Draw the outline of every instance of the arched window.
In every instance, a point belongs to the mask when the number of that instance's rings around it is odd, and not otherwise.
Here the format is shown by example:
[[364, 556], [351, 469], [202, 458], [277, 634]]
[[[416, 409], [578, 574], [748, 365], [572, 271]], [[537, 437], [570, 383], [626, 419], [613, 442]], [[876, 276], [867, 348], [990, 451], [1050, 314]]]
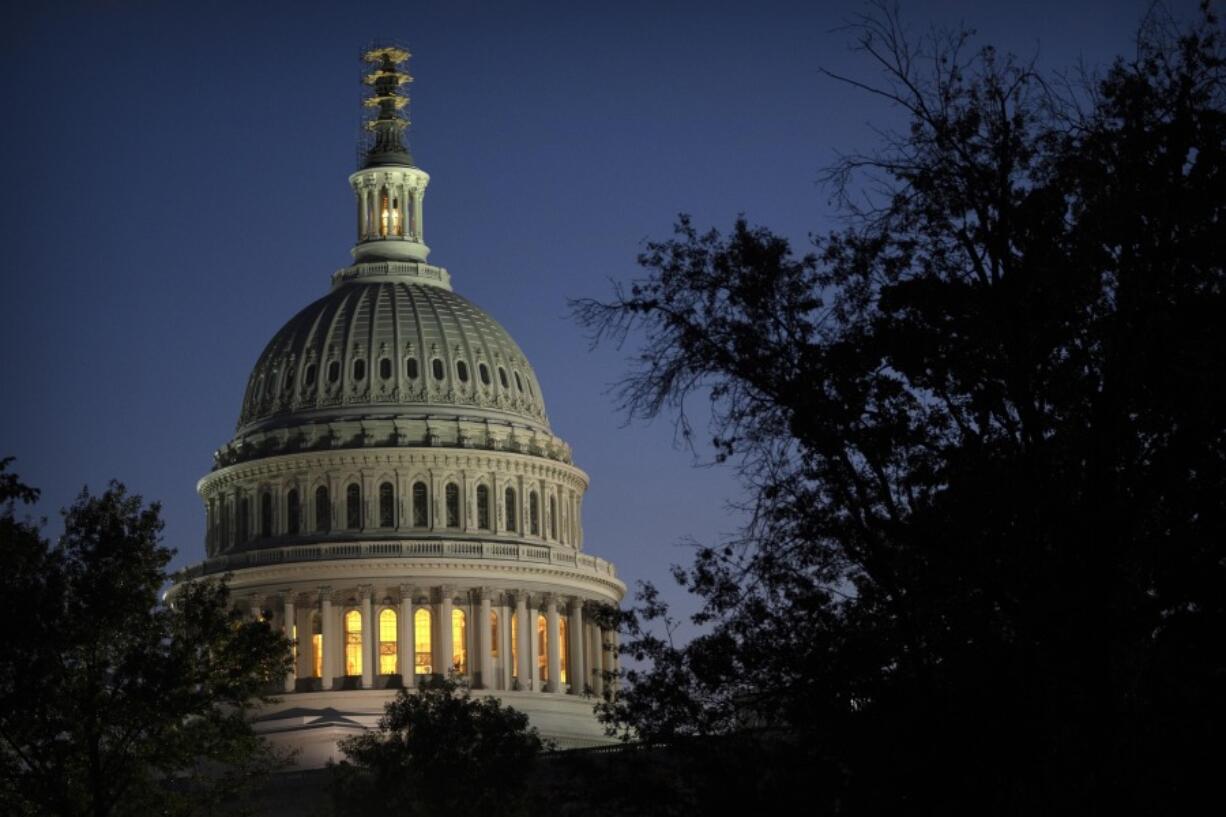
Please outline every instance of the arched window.
[[503, 367], [499, 366], [498, 371], [501, 386], [505, 389], [509, 388], [509, 385], [507, 376], [506, 371]]
[[315, 512], [316, 530], [319, 532], [326, 532], [330, 530], [331, 522], [331, 510], [328, 490], [326, 486], [320, 486], [316, 489], [315, 496]]
[[322, 678], [323, 652], [321, 615], [317, 610], [311, 613], [311, 627], [312, 637], [311, 641], [312, 649], [312, 677], [317, 678]]
[[557, 501], [555, 497], [551, 495], [549, 499], [549, 520], [550, 538], [555, 541], [558, 539]]
[[496, 659], [499, 657], [499, 638], [498, 613], [491, 610], [489, 623], [491, 638], [491, 649], [492, 657]]
[[349, 610], [344, 617], [345, 651], [345, 676], [362, 675], [362, 616], [358, 610]]
[[517, 613], [512, 612], [510, 622], [510, 644], [511, 666], [511, 673], [513, 678], [518, 678], [519, 674], [518, 658], [519, 654], [518, 635], [519, 625]]
[[440, 381], [444, 379], [445, 375], [445, 369], [442, 361], [435, 357], [432, 361], [432, 372], [435, 379]]
[[244, 495], [239, 497], [238, 506], [238, 521], [237, 544], [245, 544], [250, 538], [250, 502], [248, 497]]
[[538, 660], [538, 675], [540, 680], [544, 681], [548, 680], [548, 652], [547, 621], [545, 615], [538, 615], [537, 620]]
[[480, 362], [478, 369], [480, 379], [483, 385], [488, 386], [491, 384], [491, 378], [488, 366], [484, 362]]
[[391, 379], [393, 371], [392, 366], [392, 361], [388, 358], [385, 357], [380, 359], [379, 364], [379, 374], [381, 379], [386, 380]]
[[468, 670], [467, 655], [467, 629], [466, 616], [463, 610], [452, 608], [452, 642], [453, 648], [452, 669], [461, 674], [466, 674]]
[[505, 505], [506, 527], [508, 531], [517, 531], [517, 512], [516, 495], [513, 487], [507, 487], [505, 491]]
[[560, 673], [559, 683], [564, 686], [567, 682], [568, 676], [568, 662], [569, 658], [568, 647], [568, 637], [567, 618], [564, 616], [559, 616], [559, 641]]
[[530, 532], [532, 536], [540, 536], [539, 499], [537, 493], [531, 490], [529, 498]]
[[273, 527], [272, 496], [266, 489], [261, 496], [260, 522], [261, 528], [261, 536], [264, 538], [271, 538]]
[[467, 364], [463, 361], [457, 361], [456, 366], [458, 379], [463, 383], [468, 383], [469, 375]]
[[352, 483], [347, 486], [346, 493], [346, 527], [352, 530], [359, 530], [362, 526], [362, 512], [361, 491], [360, 486], [356, 483]]
[[448, 528], [460, 528], [460, 512], [459, 491], [458, 486], [454, 483], [448, 483], [445, 489], [446, 523]]
[[412, 493], [412, 501], [413, 527], [422, 528], [428, 527], [429, 522], [428, 503], [428, 490], [425, 482], [417, 482], [413, 484]]
[[414, 669], [415, 675], [427, 675], [432, 673], [431, 613], [428, 609], [420, 608], [414, 614], [414, 648], [415, 654]]
[[490, 530], [490, 506], [489, 489], [485, 484], [477, 485], [476, 492], [477, 516], [477, 523], [479, 529], [486, 530]]
[[366, 361], [362, 358], [358, 358], [353, 361], [353, 377], [355, 381], [363, 381], [366, 375]]
[[379, 615], [379, 674], [389, 675], [397, 673], [397, 613], [391, 608], [384, 608]]
[[297, 489], [291, 489], [287, 495], [287, 532], [291, 535], [296, 535], [300, 533], [300, 508], [299, 495]]
[[406, 376], [410, 379], [417, 379], [419, 372], [417, 359], [413, 357], [408, 357], [406, 360]]
[[391, 528], [395, 527], [394, 489], [390, 482], [383, 482], [379, 488], [379, 526], [382, 528]]
[[328, 378], [329, 382], [334, 384], [340, 380], [340, 361], [334, 360], [329, 363], [328, 370]]

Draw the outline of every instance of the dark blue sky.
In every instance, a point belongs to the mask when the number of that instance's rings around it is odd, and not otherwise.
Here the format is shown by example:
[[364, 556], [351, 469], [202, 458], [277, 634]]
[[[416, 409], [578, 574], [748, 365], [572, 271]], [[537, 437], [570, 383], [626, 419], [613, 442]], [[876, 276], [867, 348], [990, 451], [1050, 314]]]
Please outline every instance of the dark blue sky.
[[[739, 212], [792, 238], [798, 246], [833, 223], [827, 197], [813, 180], [837, 152], [872, 145], [871, 126], [897, 117], [882, 101], [823, 77], [820, 66], [872, 81], [874, 66], [850, 51], [851, 35], [838, 27], [866, 6], [861, 2], [756, 3], [164, 3], [160, 2], [8, 3], [0, 22], [3, 289], [0, 455], [16, 454], [18, 473], [45, 492], [42, 512], [52, 516], [86, 483], [96, 490], [112, 477], [163, 503], [167, 541], [181, 552], [176, 564], [202, 559], [203, 514], [194, 487], [234, 428], [247, 373], [266, 342], [288, 317], [327, 290], [329, 274], [349, 260], [354, 209], [346, 178], [354, 167], [361, 50], [370, 40], [391, 36], [414, 51], [411, 143], [417, 163], [433, 176], [423, 218], [432, 261], [450, 269], [455, 289], [500, 319], [534, 362], [555, 428], [593, 479], [584, 507], [587, 550], [615, 561], [627, 583], [646, 577], [668, 584], [667, 565], [691, 560], [682, 539], [712, 540], [738, 524], [723, 504], [739, 492], [728, 470], [693, 468], [690, 455], [673, 447], [670, 422], [626, 427], [604, 391], [623, 371], [624, 351], [589, 351], [583, 333], [568, 317], [567, 298], [608, 294], [609, 280], [630, 278], [643, 239], [667, 236], [677, 211], [691, 212], [699, 225], [726, 228]], [[963, 21], [979, 30], [976, 42], [1032, 56], [1049, 69], [1131, 52], [1134, 30], [1150, 1], [990, 3], [904, 2], [903, 15], [916, 30]], [[1195, 2], [1172, 2], [1176, 14], [1191, 14]]]

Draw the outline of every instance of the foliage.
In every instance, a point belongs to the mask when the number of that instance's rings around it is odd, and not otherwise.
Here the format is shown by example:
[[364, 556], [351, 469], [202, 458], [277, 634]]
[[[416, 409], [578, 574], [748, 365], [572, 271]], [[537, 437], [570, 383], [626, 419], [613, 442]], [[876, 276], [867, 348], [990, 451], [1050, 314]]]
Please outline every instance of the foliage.
[[884, 84], [854, 83], [902, 108], [910, 122], [903, 133], [884, 132], [879, 151], [843, 157], [827, 174], [849, 225], [797, 258], [784, 238], [738, 219], [730, 235], [700, 231], [683, 215], [672, 239], [650, 243], [638, 260], [648, 274], [607, 302], [580, 301], [575, 310], [597, 339], [642, 344], [619, 396], [631, 416], [684, 415], [688, 399], [709, 396], [716, 460], [734, 462], [748, 489], [753, 519], [739, 539], [702, 548], [678, 580], [702, 599], [703, 635], [678, 647], [652, 629], [670, 616], [651, 586], [626, 621], [625, 652], [648, 665], [628, 672], [621, 698], [602, 707], [610, 724], [649, 739], [735, 732], [750, 723], [799, 735], [834, 783], [817, 795], [831, 811], [966, 804], [1005, 814], [1126, 804], [1129, 810], [1176, 811], [1210, 778], [1202, 746], [1226, 721], [1226, 394], [1220, 351], [1225, 350], [1226, 73], [1220, 24], [1205, 5], [1198, 23], [1182, 30], [1156, 9], [1139, 29], [1137, 53], [1097, 77], [1048, 77], [989, 48], [969, 53], [967, 32], [910, 39], [889, 7], [858, 21], [859, 47], [885, 74]]
[[235, 796], [254, 776], [272, 766], [273, 759], [244, 717], [255, 700], [288, 670], [288, 644], [265, 623], [248, 620], [232, 609], [225, 583], [201, 582], [180, 587], [173, 607], [158, 600], [172, 552], [159, 543], [162, 526], [157, 503], [147, 505], [115, 481], [98, 497], [84, 490], [64, 515], [64, 534], [54, 545], [41, 536], [40, 524], [16, 518], [16, 502], [31, 503], [38, 494], [11, 474], [0, 474], [0, 619], [5, 622], [5, 648], [0, 651], [0, 803], [7, 814], [116, 815], [235, 813]]
[[527, 716], [489, 696], [475, 700], [470, 691], [451, 678], [424, 679], [416, 692], [403, 689], [388, 703], [376, 729], [342, 740], [339, 744], [347, 759], [333, 766], [337, 814], [369, 814], [373, 810], [405, 814], [516, 814], [525, 812], [528, 777], [537, 754], [548, 745], [529, 724]]

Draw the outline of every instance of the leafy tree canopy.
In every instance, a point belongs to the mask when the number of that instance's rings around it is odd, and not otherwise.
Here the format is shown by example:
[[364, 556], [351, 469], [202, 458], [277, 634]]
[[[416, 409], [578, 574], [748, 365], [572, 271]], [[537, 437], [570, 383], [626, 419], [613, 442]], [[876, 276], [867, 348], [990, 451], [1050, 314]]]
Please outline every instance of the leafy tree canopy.
[[423, 681], [417, 691], [402, 689], [387, 705], [376, 729], [342, 740], [340, 746], [347, 758], [335, 766], [335, 802], [337, 814], [368, 814], [375, 811], [413, 815], [494, 813], [512, 815], [524, 813], [528, 780], [534, 758], [548, 745], [529, 724], [528, 717], [491, 696], [475, 699], [467, 688], [450, 678], [433, 678]]
[[1014, 813], [1126, 804], [1130, 810], [1174, 811], [1209, 776], [1203, 744], [1226, 723], [1226, 320], [1226, 76], [1221, 25], [1205, 5], [1197, 24], [1182, 28], [1157, 8], [1139, 28], [1136, 54], [1096, 77], [1046, 76], [989, 48], [972, 51], [965, 31], [909, 39], [892, 9], [883, 6], [855, 26], [861, 51], [884, 73], [881, 83], [852, 82], [902, 108], [910, 124], [868, 153], [846, 155], [826, 174], [848, 223], [799, 257], [784, 238], [738, 218], [730, 234], [699, 230], [683, 215], [671, 239], [649, 243], [638, 260], [647, 273], [607, 301], [578, 301], [577, 316], [600, 338], [640, 344], [619, 396], [631, 416], [683, 415], [689, 399], [710, 398], [714, 455], [737, 466], [749, 493], [752, 522], [737, 540], [705, 546], [677, 578], [702, 599], [703, 636], [676, 647], [655, 628], [670, 615], [650, 586], [628, 622], [624, 650], [647, 665], [628, 673], [621, 698], [603, 708], [611, 724], [647, 738], [736, 732], [749, 724], [801, 736], [831, 784], [815, 796], [832, 810], [974, 801], [989, 812]]
[[40, 524], [17, 516], [17, 504], [34, 502], [38, 494], [10, 473], [0, 473], [0, 620], [5, 623], [4, 649], [0, 650], [0, 812], [17, 815], [119, 815], [235, 813], [234, 797], [255, 774], [271, 767], [274, 758], [246, 724], [248, 710], [289, 668], [288, 643], [264, 622], [251, 620], [232, 610], [225, 583], [199, 582], [180, 587], [172, 607], [159, 599], [172, 551], [159, 543], [162, 526], [157, 503], [147, 505], [115, 481], [98, 497], [84, 489], [64, 515], [64, 534], [54, 545], [42, 536]]

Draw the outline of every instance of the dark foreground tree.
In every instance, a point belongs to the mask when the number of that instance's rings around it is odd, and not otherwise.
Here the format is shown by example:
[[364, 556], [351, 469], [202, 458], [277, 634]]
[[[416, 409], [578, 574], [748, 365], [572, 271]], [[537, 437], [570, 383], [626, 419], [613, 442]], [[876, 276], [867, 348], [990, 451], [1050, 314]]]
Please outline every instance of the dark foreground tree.
[[172, 552], [159, 543], [162, 526], [157, 503], [147, 505], [115, 481], [98, 497], [83, 491], [64, 517], [64, 535], [53, 545], [41, 535], [40, 524], [17, 516], [17, 503], [33, 503], [38, 494], [3, 469], [11, 460], [0, 461], [0, 621], [4, 622], [3, 647], [0, 651], [0, 813], [15, 815], [178, 815], [238, 812], [238, 794], [276, 761], [245, 721], [251, 704], [289, 669], [288, 643], [263, 622], [251, 621], [232, 610], [225, 584], [204, 581], [180, 588], [173, 608], [159, 600]]
[[468, 689], [451, 679], [429, 679], [415, 691], [403, 689], [388, 703], [377, 729], [340, 741], [346, 759], [333, 767], [336, 814], [394, 813], [407, 815], [480, 814], [518, 815], [525, 812], [527, 787], [534, 759], [546, 745], [524, 714], [502, 704], [491, 695], [475, 700]]
[[901, 107], [910, 123], [873, 153], [842, 159], [830, 173], [851, 226], [818, 242], [816, 253], [796, 258], [785, 239], [739, 220], [730, 235], [698, 231], [683, 217], [672, 240], [649, 244], [639, 261], [648, 274], [608, 302], [580, 302], [577, 315], [601, 337], [641, 340], [641, 355], [621, 394], [632, 417], [684, 411], [687, 399], [709, 396], [716, 458], [736, 463], [749, 489], [752, 522], [741, 539], [704, 548], [678, 579], [701, 598], [704, 635], [676, 649], [651, 628], [668, 614], [652, 595], [628, 624], [627, 653], [646, 662], [604, 715], [643, 738], [737, 732], [748, 724], [800, 738], [822, 783], [807, 794], [832, 812], [975, 807], [990, 814], [1084, 811], [1182, 812], [1214, 778], [1226, 716], [1226, 234], [1226, 76], [1220, 23], [1205, 9], [1198, 24], [1182, 31], [1158, 11], [1145, 20], [1134, 56], [1084, 84], [1045, 77], [988, 49], [968, 54], [965, 34], [909, 42], [890, 12], [862, 20], [860, 46], [885, 72], [883, 84], [862, 86]]

